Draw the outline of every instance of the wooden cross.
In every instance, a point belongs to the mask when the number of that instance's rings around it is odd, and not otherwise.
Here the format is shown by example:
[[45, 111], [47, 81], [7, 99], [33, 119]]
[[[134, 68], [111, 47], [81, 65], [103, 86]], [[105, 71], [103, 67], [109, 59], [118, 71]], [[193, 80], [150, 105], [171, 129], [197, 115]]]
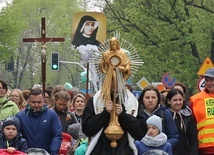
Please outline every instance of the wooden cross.
[[41, 38], [23, 38], [23, 42], [40, 42], [41, 44], [41, 58], [42, 74], [42, 85], [44, 96], [45, 94], [45, 90], [46, 74], [46, 43], [53, 42], [64, 42], [65, 40], [65, 38], [46, 38], [46, 32], [45, 23], [45, 19], [43, 16], [41, 19]]

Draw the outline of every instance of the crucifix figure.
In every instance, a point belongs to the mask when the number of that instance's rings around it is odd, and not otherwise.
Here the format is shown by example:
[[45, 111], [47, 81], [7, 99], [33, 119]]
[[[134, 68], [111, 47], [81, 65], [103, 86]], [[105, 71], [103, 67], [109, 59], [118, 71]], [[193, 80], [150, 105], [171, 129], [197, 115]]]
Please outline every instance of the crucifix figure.
[[65, 38], [46, 38], [46, 32], [45, 23], [45, 19], [43, 16], [41, 19], [41, 38], [23, 38], [23, 42], [37, 42], [41, 43], [41, 58], [42, 74], [42, 84], [43, 92], [45, 95], [45, 90], [46, 74], [46, 44], [50, 42], [64, 42], [65, 40]]

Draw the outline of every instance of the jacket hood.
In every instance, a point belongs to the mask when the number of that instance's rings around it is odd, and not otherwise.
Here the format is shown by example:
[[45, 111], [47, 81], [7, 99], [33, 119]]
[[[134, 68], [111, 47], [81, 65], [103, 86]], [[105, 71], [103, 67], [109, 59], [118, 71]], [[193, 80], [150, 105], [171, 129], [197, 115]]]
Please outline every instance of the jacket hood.
[[160, 104], [155, 108], [157, 109], [154, 109], [154, 110], [151, 114], [146, 111], [146, 109], [143, 109], [145, 113], [149, 116], [153, 115], [155, 113], [161, 108], [162, 108]]
[[180, 112], [182, 115], [186, 116], [190, 116], [192, 114], [192, 110], [187, 106], [184, 107], [186, 108], [181, 109]]
[[47, 106], [45, 105], [44, 104], [43, 108], [39, 111], [34, 112], [30, 107], [28, 104], [25, 109], [25, 110], [27, 113], [27, 115], [36, 116], [43, 114], [47, 109]]

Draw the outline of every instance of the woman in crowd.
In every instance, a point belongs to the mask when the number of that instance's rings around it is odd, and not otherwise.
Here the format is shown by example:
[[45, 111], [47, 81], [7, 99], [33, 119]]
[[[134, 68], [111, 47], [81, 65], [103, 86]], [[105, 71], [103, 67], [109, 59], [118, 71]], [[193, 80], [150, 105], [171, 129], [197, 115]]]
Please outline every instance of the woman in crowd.
[[165, 104], [167, 108], [169, 108], [170, 111], [176, 124], [178, 132], [179, 132], [179, 139], [177, 144], [174, 148], [173, 151], [173, 155], [197, 155], [198, 153], [198, 145], [197, 132], [196, 123], [192, 115], [192, 111], [188, 108], [188, 106], [184, 104], [184, 96], [183, 92], [177, 89], [171, 89], [168, 93], [166, 97], [166, 102]]
[[75, 111], [72, 111], [73, 116], [75, 117], [76, 123], [71, 124], [68, 128], [68, 132], [73, 138], [72, 143], [72, 147], [71, 147], [73, 152], [76, 152], [73, 154], [79, 154], [79, 152], [83, 152], [80, 154], [85, 154], [87, 145], [83, 145], [81, 144], [86, 144], [87, 138], [83, 132], [82, 131], [82, 120], [83, 110], [85, 109], [86, 103], [86, 99], [83, 93], [79, 92], [75, 95], [74, 95], [72, 103], [74, 110]]
[[57, 114], [62, 125], [62, 132], [68, 133], [68, 126], [73, 123], [76, 123], [76, 119], [75, 118], [68, 109], [68, 103], [70, 100], [70, 95], [65, 91], [58, 91], [54, 96], [55, 106], [54, 104], [53, 110], [55, 110]]
[[8, 88], [6, 82], [5, 82], [2, 80], [0, 80], [0, 120], [2, 120], [7, 117], [11, 116], [15, 116], [17, 112], [18, 114], [19, 110], [19, 109], [17, 105], [13, 101], [9, 101], [11, 100], [7, 98], [6, 94], [8, 90]]
[[178, 89], [183, 93], [184, 97], [184, 104], [189, 106], [189, 101], [187, 100], [185, 100], [185, 96], [187, 89], [187, 88], [183, 83], [179, 82], [175, 82], [171, 89]]
[[79, 139], [83, 139], [81, 138], [85, 139], [86, 137], [82, 132], [82, 127], [81, 127], [83, 112], [85, 108], [86, 104], [86, 98], [82, 93], [78, 93], [74, 96], [73, 100], [72, 105], [73, 103], [74, 111], [72, 112], [75, 117], [77, 124], [74, 124], [69, 127], [70, 132], [74, 131], [74, 132], [79, 134], [74, 138]]
[[165, 109], [167, 108], [161, 104], [161, 95], [159, 91], [156, 86], [152, 85], [148, 85], [148, 86], [144, 88], [141, 94], [138, 99], [139, 104], [141, 104], [143, 108], [143, 113], [144, 117], [146, 120], [151, 116], [155, 114], [163, 119], [163, 125], [162, 132], [166, 134], [168, 138], [168, 140], [167, 140], [172, 146], [173, 147], [175, 146], [178, 140], [178, 132], [174, 121], [173, 120], [172, 115], [171, 115], [169, 110]]
[[24, 110], [27, 104], [27, 102], [26, 102], [22, 92], [20, 89], [13, 89], [11, 92], [9, 98], [10, 96], [11, 101], [15, 102], [17, 105], [19, 109], [20, 110]]
[[48, 107], [49, 109], [50, 107], [50, 109], [54, 107], [55, 103], [54, 97], [57, 92], [62, 91], [66, 91], [66, 88], [62, 85], [56, 85], [55, 87], [54, 85], [52, 92], [51, 91], [50, 101]]
[[85, 108], [86, 104], [86, 98], [83, 94], [79, 93], [78, 93], [74, 96], [73, 101], [73, 106], [75, 110], [74, 110], [73, 114], [75, 114], [75, 116], [78, 122], [80, 123], [82, 122], [82, 118], [83, 112]]

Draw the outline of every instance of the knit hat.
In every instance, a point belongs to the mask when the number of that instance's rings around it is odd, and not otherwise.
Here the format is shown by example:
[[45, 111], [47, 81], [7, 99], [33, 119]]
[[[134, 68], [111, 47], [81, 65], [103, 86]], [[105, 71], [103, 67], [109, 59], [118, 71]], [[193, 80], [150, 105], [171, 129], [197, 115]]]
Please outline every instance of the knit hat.
[[153, 115], [152, 116], [148, 118], [146, 122], [147, 122], [147, 125], [152, 125], [156, 126], [159, 130], [161, 133], [162, 129], [162, 120], [159, 116]]
[[21, 130], [20, 129], [20, 122], [18, 118], [13, 116], [12, 116], [5, 118], [3, 121], [2, 128], [2, 132], [6, 126], [13, 125], [16, 127], [17, 131]]

